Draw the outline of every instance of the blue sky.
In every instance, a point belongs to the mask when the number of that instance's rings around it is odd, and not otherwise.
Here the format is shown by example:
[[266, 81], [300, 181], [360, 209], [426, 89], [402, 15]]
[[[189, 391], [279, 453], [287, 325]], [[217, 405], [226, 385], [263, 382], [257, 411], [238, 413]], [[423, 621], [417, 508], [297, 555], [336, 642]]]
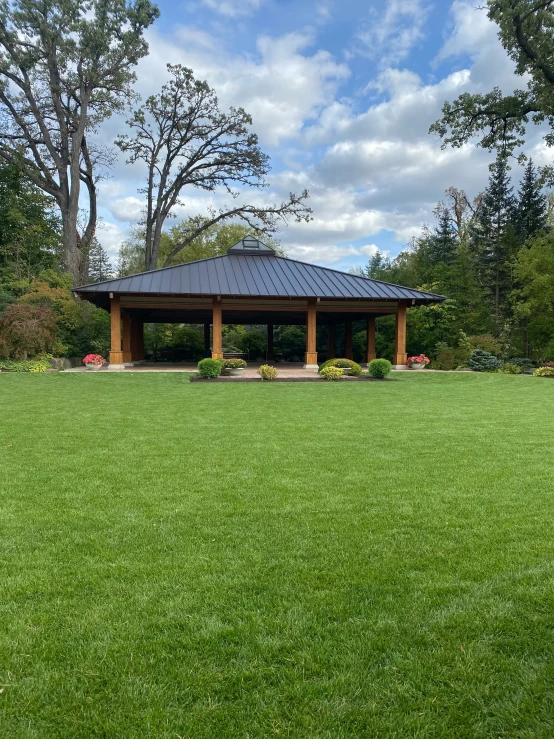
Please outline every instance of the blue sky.
[[[263, 193], [244, 193], [244, 200], [278, 202], [289, 192], [308, 188], [315, 219], [308, 224], [292, 224], [277, 234], [291, 257], [347, 270], [365, 263], [377, 247], [395, 256], [424, 225], [433, 222], [433, 210], [448, 186], [463, 188], [471, 198], [485, 187], [492, 155], [474, 146], [442, 151], [439, 142], [427, 133], [428, 127], [440, 114], [441, 104], [465, 91], [486, 92], [496, 85], [508, 91], [522, 85], [497, 39], [495, 28], [473, 0], [439, 1], [413, 0], [192, 0], [176, 3], [160, 2], [161, 18], [148, 33], [150, 53], [137, 67], [137, 90], [144, 97], [157, 91], [167, 78], [166, 63], [181, 63], [192, 68], [199, 78], [206, 79], [216, 89], [222, 107], [242, 105], [251, 115], [263, 149], [272, 157], [271, 187]], [[102, 225], [97, 235], [112, 255], [140, 217], [143, 196], [136, 189], [144, 173], [125, 163], [121, 154], [110, 179], [100, 185]], [[227, 203], [224, 194], [209, 196], [193, 191], [183, 193], [184, 204], [175, 212], [178, 219]], [[539, 165], [549, 160], [538, 133], [529, 138], [528, 148]], [[122, 123], [117, 118], [104, 127], [102, 137], [114, 138]]]

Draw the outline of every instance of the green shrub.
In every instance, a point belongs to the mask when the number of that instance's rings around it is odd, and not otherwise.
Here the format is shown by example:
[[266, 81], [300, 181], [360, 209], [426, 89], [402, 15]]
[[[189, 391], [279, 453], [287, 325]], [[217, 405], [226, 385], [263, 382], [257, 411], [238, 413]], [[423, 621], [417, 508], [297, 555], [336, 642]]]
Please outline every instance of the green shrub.
[[385, 359], [373, 359], [369, 364], [368, 372], [372, 377], [382, 379], [389, 375], [392, 369], [392, 365], [390, 361]]
[[506, 362], [500, 369], [499, 371], [504, 374], [521, 374], [522, 370], [518, 365], [508, 362]]
[[462, 349], [456, 349], [451, 347], [447, 347], [438, 352], [436, 358], [430, 365], [432, 369], [451, 371], [467, 364], [468, 354]]
[[261, 376], [262, 380], [267, 381], [275, 380], [277, 376], [277, 370], [273, 367], [269, 365], [261, 365], [257, 372]]
[[481, 349], [475, 349], [473, 352], [469, 360], [469, 367], [475, 371], [490, 372], [495, 372], [500, 369], [503, 365], [502, 361], [498, 359], [490, 353]]
[[343, 375], [343, 369], [340, 367], [332, 365], [327, 365], [329, 366], [325, 367], [319, 372], [320, 376], [330, 381], [336, 381], [340, 379]]
[[319, 369], [319, 373], [321, 374], [322, 370], [328, 367], [336, 367], [346, 369], [350, 368], [350, 374], [354, 376], [358, 376], [361, 374], [362, 370], [361, 366], [357, 363], [351, 360], [344, 358], [335, 358], [328, 360], [321, 365]]
[[482, 335], [473, 336], [469, 338], [470, 347], [472, 351], [478, 350], [482, 350], [497, 357], [501, 352], [501, 341], [490, 334], [484, 334]]
[[0, 361], [0, 370], [4, 371], [24, 373], [22, 372], [43, 373], [51, 366], [48, 358], [42, 358], [44, 359], [32, 360], [6, 360]]
[[224, 369], [235, 369], [244, 368], [248, 366], [245, 360], [238, 358], [232, 358], [228, 359], [222, 359]]
[[554, 377], [554, 367], [546, 366], [542, 366], [534, 370], [533, 375], [537, 377]]
[[510, 364], [516, 365], [520, 367], [522, 373], [531, 373], [535, 368], [535, 364], [531, 359], [522, 357], [516, 357], [508, 360]]
[[198, 363], [198, 369], [201, 376], [205, 378], [213, 378], [217, 377], [221, 374], [223, 367], [223, 362], [219, 359], [205, 358]]

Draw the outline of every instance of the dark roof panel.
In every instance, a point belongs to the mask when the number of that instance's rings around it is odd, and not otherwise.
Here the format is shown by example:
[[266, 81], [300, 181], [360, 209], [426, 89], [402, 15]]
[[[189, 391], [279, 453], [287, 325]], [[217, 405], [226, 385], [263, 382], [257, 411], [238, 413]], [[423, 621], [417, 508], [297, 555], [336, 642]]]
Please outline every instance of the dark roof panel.
[[271, 258], [266, 254], [253, 254], [251, 249], [234, 250], [233, 246], [229, 254], [75, 288], [74, 291], [82, 294], [117, 293], [252, 296], [303, 298], [312, 297], [342, 299], [356, 299], [415, 300], [419, 302], [435, 302], [444, 300], [444, 296], [392, 284], [278, 256], [271, 249]]

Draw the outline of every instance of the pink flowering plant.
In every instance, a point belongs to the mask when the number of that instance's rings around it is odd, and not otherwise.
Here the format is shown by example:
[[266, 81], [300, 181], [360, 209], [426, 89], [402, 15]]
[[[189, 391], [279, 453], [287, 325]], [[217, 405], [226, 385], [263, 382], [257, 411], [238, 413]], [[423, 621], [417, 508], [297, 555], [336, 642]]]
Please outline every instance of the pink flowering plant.
[[101, 365], [105, 363], [105, 359], [101, 355], [97, 354], [92, 354], [92, 353], [85, 356], [82, 361], [85, 365], [91, 364], [96, 365]]
[[407, 361], [409, 365], [419, 364], [427, 366], [431, 361], [425, 354], [421, 353], [420, 355], [409, 357]]

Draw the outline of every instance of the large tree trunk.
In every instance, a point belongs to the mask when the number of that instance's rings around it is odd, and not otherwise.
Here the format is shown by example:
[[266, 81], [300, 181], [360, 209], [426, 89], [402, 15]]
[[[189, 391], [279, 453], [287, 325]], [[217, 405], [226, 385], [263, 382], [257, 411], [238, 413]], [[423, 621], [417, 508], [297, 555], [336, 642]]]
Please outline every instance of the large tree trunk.
[[73, 278], [74, 286], [79, 286], [81, 278], [81, 253], [78, 247], [77, 216], [77, 208], [68, 208], [62, 211], [62, 232], [64, 261], [64, 265]]

